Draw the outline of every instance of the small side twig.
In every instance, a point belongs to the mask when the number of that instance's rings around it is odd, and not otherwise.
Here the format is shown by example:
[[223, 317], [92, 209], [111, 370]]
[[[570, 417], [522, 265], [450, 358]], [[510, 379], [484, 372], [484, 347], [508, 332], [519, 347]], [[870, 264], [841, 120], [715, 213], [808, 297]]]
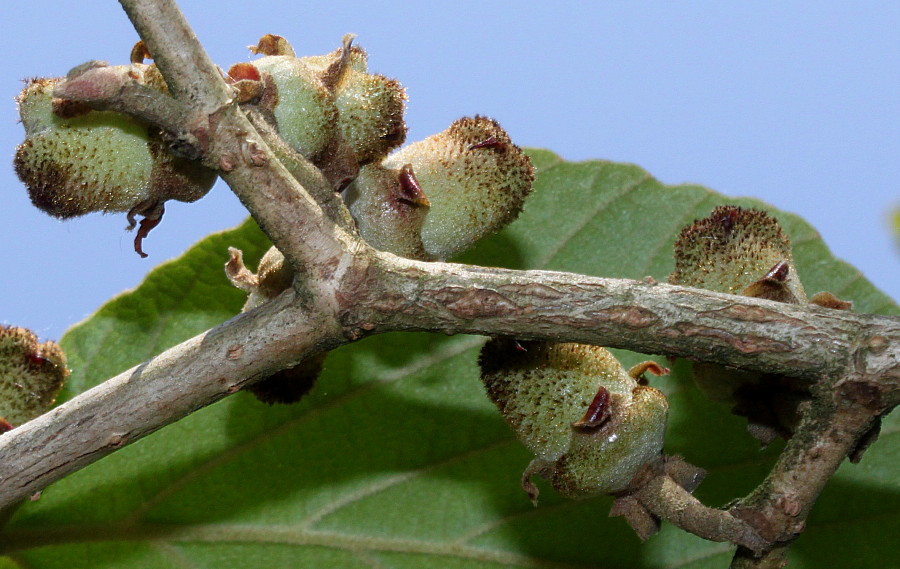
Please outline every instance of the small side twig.
[[760, 533], [775, 545], [763, 555], [739, 548], [731, 565], [732, 569], [773, 569], [783, 567], [790, 545], [805, 529], [806, 520], [823, 488], [846, 457], [852, 456], [858, 443], [882, 414], [890, 409], [877, 394], [880, 390], [861, 377], [852, 375], [834, 381], [823, 380], [816, 387], [810, 407], [770, 473], [762, 484], [734, 507], [735, 513], [755, 527]]

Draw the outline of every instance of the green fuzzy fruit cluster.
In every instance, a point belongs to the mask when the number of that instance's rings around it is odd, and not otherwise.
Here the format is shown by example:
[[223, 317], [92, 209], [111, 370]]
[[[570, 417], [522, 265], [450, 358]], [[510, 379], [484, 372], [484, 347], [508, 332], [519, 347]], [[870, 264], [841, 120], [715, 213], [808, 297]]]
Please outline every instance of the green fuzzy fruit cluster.
[[[580, 498], [623, 491], [640, 468], [659, 456], [663, 445], [668, 409], [666, 397], [656, 389], [640, 385], [611, 353], [602, 347], [571, 343], [527, 342], [498, 337], [484, 346], [479, 360], [483, 381], [489, 396], [520, 440], [536, 456], [523, 475], [523, 488], [536, 498], [536, 491], [529, 481], [532, 474], [539, 474], [550, 480], [557, 491], [567, 497]], [[608, 417], [598, 424], [587, 424], [581, 419], [591, 413], [600, 390], [605, 390], [608, 398]]]
[[350, 37], [346, 38], [343, 48], [322, 56], [297, 57], [285, 39], [267, 34], [253, 50], [266, 55], [248, 64], [241, 64], [237, 70], [241, 76], [247, 75], [246, 65], [254, 67], [263, 86], [255, 104], [268, 113], [271, 121], [281, 136], [294, 150], [324, 171], [329, 179], [339, 188], [356, 175], [360, 166], [383, 159], [390, 151], [404, 142], [407, 129], [404, 120], [406, 94], [399, 82], [381, 75], [369, 73], [366, 51], [350, 44]]
[[[55, 217], [69, 218], [97, 211], [142, 214], [170, 199], [191, 202], [205, 195], [215, 181], [215, 173], [193, 161], [176, 157], [169, 151], [158, 130], [136, 119], [111, 111], [95, 111], [75, 105], [54, 107], [53, 90], [63, 79], [32, 79], [17, 98], [21, 120], [27, 137], [17, 149], [14, 160], [15, 171], [25, 184], [34, 205]], [[161, 90], [165, 88], [154, 66], [134, 64], [127, 68], [136, 81]]]
[[32, 332], [24, 328], [0, 326], [0, 425], [2, 430], [22, 424], [46, 412], [53, 404], [69, 373], [67, 368], [65, 355], [55, 342], [38, 343], [37, 338]]

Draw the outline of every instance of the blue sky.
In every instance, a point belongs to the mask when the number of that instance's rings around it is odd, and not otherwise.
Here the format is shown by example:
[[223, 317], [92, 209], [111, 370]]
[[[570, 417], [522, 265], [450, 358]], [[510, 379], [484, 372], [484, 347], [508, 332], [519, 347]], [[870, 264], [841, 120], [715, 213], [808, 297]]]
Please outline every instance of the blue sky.
[[[180, 4], [214, 60], [222, 66], [251, 59], [246, 47], [266, 32], [284, 35], [301, 54], [325, 53], [337, 47], [344, 32], [353, 32], [370, 54], [370, 69], [399, 79], [408, 89], [409, 140], [417, 140], [443, 129], [461, 115], [484, 114], [499, 119], [519, 145], [550, 148], [571, 161], [598, 158], [637, 163], [665, 183], [696, 182], [731, 196], [754, 196], [810, 220], [837, 256], [854, 264], [892, 298], [900, 298], [900, 254], [888, 231], [888, 211], [900, 204], [900, 3], [767, 2], [745, 3], [697, 2], [686, 5], [667, 2], [435, 2], [428, 6], [417, 2], [190, 2]], [[0, 211], [0, 235], [6, 262], [0, 296], [0, 322], [29, 326], [44, 338], [55, 338], [118, 292], [136, 286], [154, 265], [178, 255], [205, 234], [235, 225], [247, 215], [222, 183], [197, 204], [167, 203], [166, 221], [145, 242], [148, 260], [134, 255], [123, 215], [93, 215], [62, 223], [33, 208], [10, 166], [0, 166], [4, 204]], [[5, 14], [0, 44], [6, 105], [0, 106], [0, 141], [9, 161], [23, 135], [12, 100], [26, 76], [59, 76], [89, 58], [124, 64], [136, 36], [117, 2], [64, 3], [50, 0], [32, 0]]]

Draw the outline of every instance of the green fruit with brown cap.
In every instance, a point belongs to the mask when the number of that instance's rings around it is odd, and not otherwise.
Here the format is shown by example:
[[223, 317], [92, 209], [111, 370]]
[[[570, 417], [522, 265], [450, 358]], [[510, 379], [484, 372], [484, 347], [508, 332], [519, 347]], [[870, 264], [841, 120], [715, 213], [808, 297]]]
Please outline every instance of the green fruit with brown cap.
[[0, 431], [20, 425], [42, 414], [51, 408], [69, 373], [67, 368], [65, 355], [56, 343], [50, 342], [39, 343], [35, 334], [24, 328], [9, 326], [0, 326], [0, 427]]
[[499, 338], [489, 341], [483, 348], [479, 361], [487, 392], [519, 439], [536, 456], [523, 474], [522, 485], [534, 501], [538, 491], [529, 479], [536, 473], [548, 479], [560, 494], [574, 499], [623, 491], [642, 467], [660, 456], [663, 444], [669, 403], [657, 389], [638, 384], [637, 378], [648, 370], [658, 374], [668, 371], [649, 361], [627, 371], [610, 352], [601, 347], [571, 343], [527, 342]]

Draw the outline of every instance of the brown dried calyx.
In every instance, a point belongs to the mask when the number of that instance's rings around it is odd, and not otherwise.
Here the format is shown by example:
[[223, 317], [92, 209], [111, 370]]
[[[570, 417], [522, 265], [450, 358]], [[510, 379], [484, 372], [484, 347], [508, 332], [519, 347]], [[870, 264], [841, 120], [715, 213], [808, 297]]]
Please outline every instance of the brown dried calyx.
[[24, 328], [8, 326], [0, 326], [0, 433], [22, 424], [42, 414], [51, 408], [69, 373], [67, 368], [65, 355], [57, 344], [51, 341], [39, 343], [35, 334]]
[[[819, 293], [808, 299], [794, 265], [790, 241], [776, 220], [764, 211], [733, 206], [718, 206], [708, 217], [695, 221], [682, 230], [675, 245], [675, 268], [668, 283], [794, 304], [815, 304], [829, 308], [850, 309], [850, 303], [839, 300], [830, 293]], [[735, 414], [747, 417], [749, 431], [765, 445], [777, 436], [789, 437], [798, 421], [801, 403], [809, 399], [808, 389], [782, 377], [738, 370], [697, 361], [692, 368], [697, 385], [712, 399], [730, 405]]]

